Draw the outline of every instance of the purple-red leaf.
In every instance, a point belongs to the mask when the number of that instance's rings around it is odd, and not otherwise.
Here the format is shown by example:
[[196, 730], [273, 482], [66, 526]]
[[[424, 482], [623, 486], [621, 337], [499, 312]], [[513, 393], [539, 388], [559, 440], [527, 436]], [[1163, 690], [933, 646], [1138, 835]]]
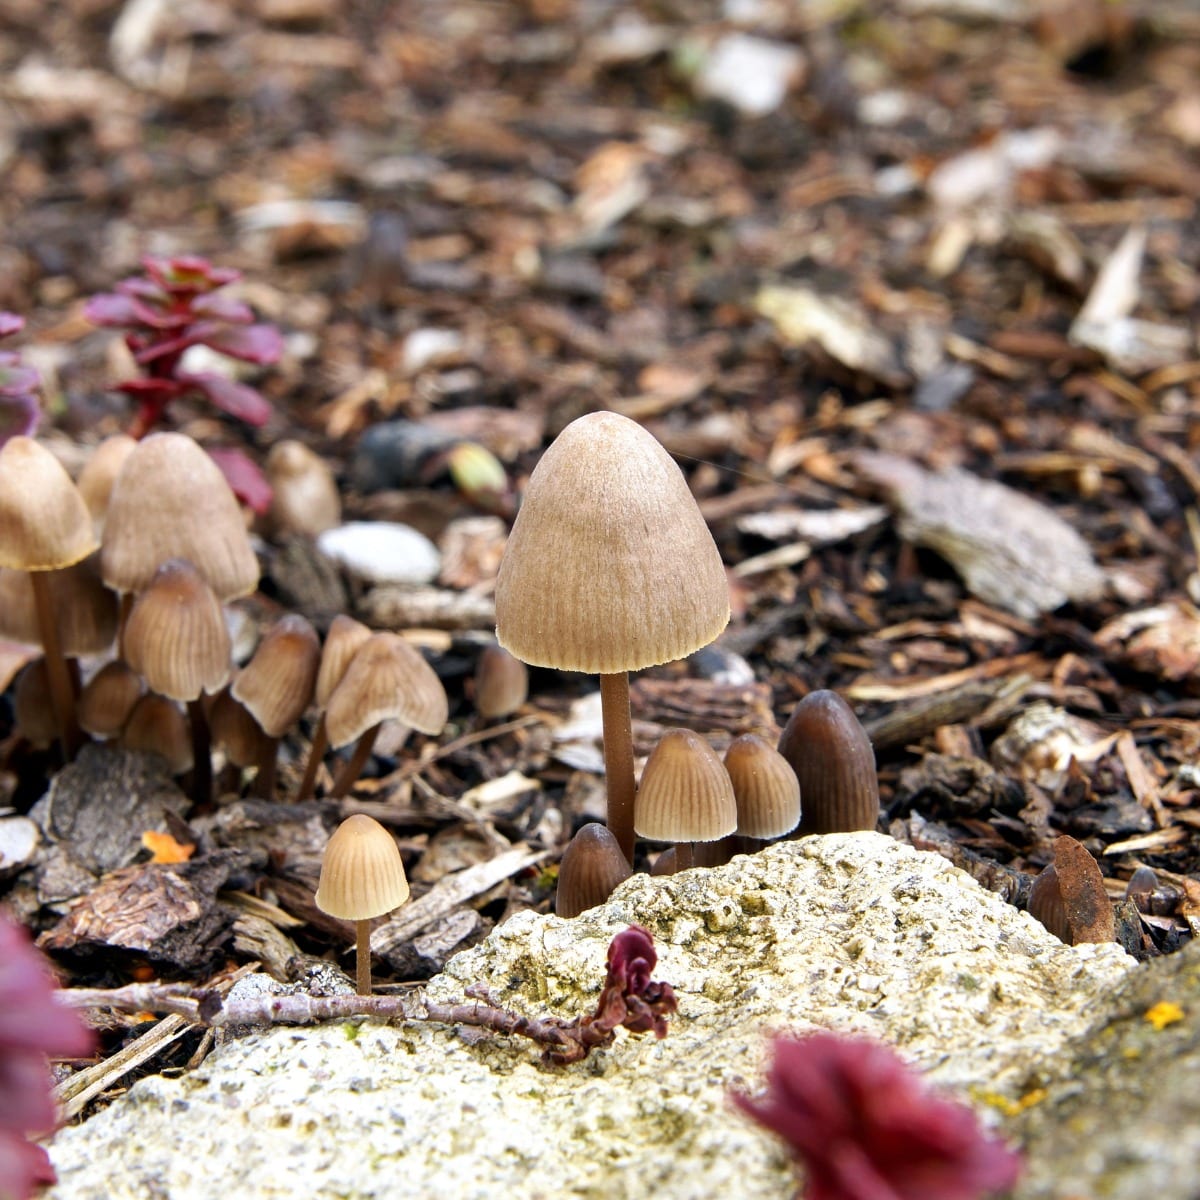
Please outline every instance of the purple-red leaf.
[[0, 1131], [0, 1195], [9, 1200], [27, 1200], [43, 1185], [56, 1183], [56, 1176], [46, 1152], [42, 1147], [27, 1141], [19, 1134]]
[[[204, 333], [197, 340], [210, 347], [233, 358], [257, 364], [271, 364], [278, 361], [283, 351], [283, 339], [278, 329], [271, 325], [261, 324], [220, 328], [206, 322], [203, 327]], [[199, 331], [202, 327], [198, 325], [195, 330]]]
[[207, 318], [239, 325], [252, 323], [255, 317], [250, 307], [241, 301], [214, 293], [197, 296], [191, 306], [191, 313]]
[[269, 511], [273, 496], [272, 490], [261, 469], [241, 451], [233, 448], [209, 448], [208, 453], [220, 469], [234, 494], [258, 515], [264, 515]]
[[211, 402], [223, 412], [256, 427], [264, 425], [270, 417], [272, 410], [270, 403], [254, 388], [215, 372], [202, 372], [193, 374], [181, 374], [176, 377], [180, 383], [190, 386], [204, 393]]
[[0, 338], [20, 331], [24, 326], [25, 322], [23, 318], [16, 314], [5, 311], [0, 311]]
[[118, 293], [100, 293], [89, 298], [85, 305], [84, 312], [85, 317], [94, 324], [107, 327], [126, 327], [138, 323], [133, 297]]

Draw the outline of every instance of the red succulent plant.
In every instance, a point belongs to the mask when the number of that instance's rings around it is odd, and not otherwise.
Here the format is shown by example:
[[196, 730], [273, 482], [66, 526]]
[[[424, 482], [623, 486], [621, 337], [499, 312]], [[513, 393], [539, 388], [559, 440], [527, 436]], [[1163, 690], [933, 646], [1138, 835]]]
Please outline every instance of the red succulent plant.
[[[255, 323], [253, 311], [241, 301], [219, 294], [220, 289], [242, 277], [237, 270], [215, 267], [202, 257], [144, 258], [145, 274], [121, 281], [114, 292], [95, 295], [85, 305], [85, 315], [96, 324], [126, 330], [125, 341], [145, 376], [119, 384], [117, 389], [135, 398], [138, 408], [129, 433], [138, 439], [158, 425], [171, 402], [185, 395], [203, 394], [218, 410], [256, 427], [265, 424], [272, 406], [258, 390], [217, 371], [186, 370], [184, 356], [192, 346], [202, 345], [230, 358], [261, 365], [277, 362], [283, 349], [282, 336], [272, 324]], [[270, 503], [270, 490], [259, 468], [240, 452], [226, 449], [218, 462], [235, 492], [260, 512]]]
[[47, 1055], [75, 1057], [91, 1053], [94, 1038], [75, 1013], [55, 1003], [53, 982], [45, 965], [21, 928], [0, 916], [0, 1196], [5, 1200], [24, 1200], [40, 1184], [54, 1182], [54, 1172], [43, 1148], [27, 1140], [26, 1135], [45, 1133], [54, 1127], [56, 1116]]
[[[0, 351], [0, 445], [16, 435], [31, 436], [36, 429], [40, 419], [40, 408], [36, 394], [40, 382], [38, 372], [22, 363], [18, 353], [11, 351]], [[24, 319], [12, 313], [0, 311], [0, 339], [18, 332], [24, 327]]]
[[775, 1038], [765, 1094], [757, 1098], [736, 1091], [731, 1098], [740, 1109], [785, 1140], [805, 1171], [804, 1200], [971, 1200], [1012, 1186], [1021, 1170], [1018, 1154], [982, 1130], [974, 1113], [966, 1105], [935, 1095], [921, 1077], [887, 1046], [865, 1039], [820, 1032], [804, 1036]]

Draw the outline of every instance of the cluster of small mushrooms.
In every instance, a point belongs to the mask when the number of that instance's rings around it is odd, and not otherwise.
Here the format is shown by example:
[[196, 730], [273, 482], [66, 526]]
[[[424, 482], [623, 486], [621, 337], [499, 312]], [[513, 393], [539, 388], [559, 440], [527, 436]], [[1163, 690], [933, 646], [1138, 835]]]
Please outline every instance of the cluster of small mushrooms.
[[[260, 571], [240, 507], [217, 465], [192, 439], [177, 433], [157, 433], [137, 442], [119, 435], [100, 444], [74, 483], [54, 455], [30, 438], [14, 437], [0, 449], [0, 637], [10, 639], [6, 679], [20, 668], [15, 691], [17, 726], [34, 745], [59, 744], [64, 761], [75, 755], [85, 734], [163, 756], [177, 775], [191, 771], [193, 800], [207, 805], [213, 794], [212, 747], [236, 773], [253, 767], [257, 795], [275, 795], [277, 745], [315, 701], [322, 714], [298, 798], [311, 795], [326, 747], [354, 747], [330, 789], [344, 796], [364, 765], [382, 722], [392, 720], [433, 735], [448, 721], [448, 701], [441, 683], [420, 652], [395, 633], [376, 633], [347, 617], [334, 618], [323, 647], [314, 627], [302, 616], [286, 614], [268, 628], [244, 667], [235, 668], [225, 604], [256, 590]], [[110, 656], [81, 686], [77, 660]]]

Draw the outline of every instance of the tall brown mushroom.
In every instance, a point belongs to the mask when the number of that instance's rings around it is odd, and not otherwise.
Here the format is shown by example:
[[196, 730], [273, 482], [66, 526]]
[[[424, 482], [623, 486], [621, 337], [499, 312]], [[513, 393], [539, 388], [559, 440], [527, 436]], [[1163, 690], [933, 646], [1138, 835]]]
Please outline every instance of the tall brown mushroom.
[[505, 550], [496, 586], [497, 638], [501, 645], [527, 664], [600, 674], [609, 826], [630, 863], [634, 847], [633, 812], [635, 792], [628, 672], [680, 658], [715, 640], [729, 620], [729, 590], [721, 558], [682, 473], [662, 446], [635, 422], [614, 413], [596, 412], [570, 423], [555, 440], [533, 472]]
[[74, 565], [92, 553], [99, 546], [88, 509], [66, 471], [50, 452], [28, 437], [14, 436], [0, 450], [0, 564], [28, 574], [31, 582], [41, 644], [45, 655], [52, 703], [64, 754], [70, 756], [78, 736], [73, 717], [75, 694], [61, 645], [47, 574]]

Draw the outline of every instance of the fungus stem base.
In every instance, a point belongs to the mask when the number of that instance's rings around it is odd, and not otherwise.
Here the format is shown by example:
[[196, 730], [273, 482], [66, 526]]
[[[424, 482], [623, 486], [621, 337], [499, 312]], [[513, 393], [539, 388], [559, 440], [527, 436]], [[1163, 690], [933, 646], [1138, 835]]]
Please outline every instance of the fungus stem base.
[[368, 996], [372, 992], [370, 933], [370, 920], [359, 920], [355, 922], [356, 928], [356, 990], [359, 995]]
[[337, 775], [331, 790], [331, 798], [343, 799], [359, 776], [371, 753], [381, 725], [377, 724], [362, 734], [351, 756], [345, 763]]
[[315, 790], [316, 775], [328, 745], [324, 713], [322, 712], [317, 724], [302, 780], [297, 795], [297, 801], [303, 801], [312, 796]]
[[636, 793], [628, 673], [600, 674], [600, 682], [608, 812], [608, 827], [629, 864], [633, 864], [635, 839], [634, 828], [634, 804]]

